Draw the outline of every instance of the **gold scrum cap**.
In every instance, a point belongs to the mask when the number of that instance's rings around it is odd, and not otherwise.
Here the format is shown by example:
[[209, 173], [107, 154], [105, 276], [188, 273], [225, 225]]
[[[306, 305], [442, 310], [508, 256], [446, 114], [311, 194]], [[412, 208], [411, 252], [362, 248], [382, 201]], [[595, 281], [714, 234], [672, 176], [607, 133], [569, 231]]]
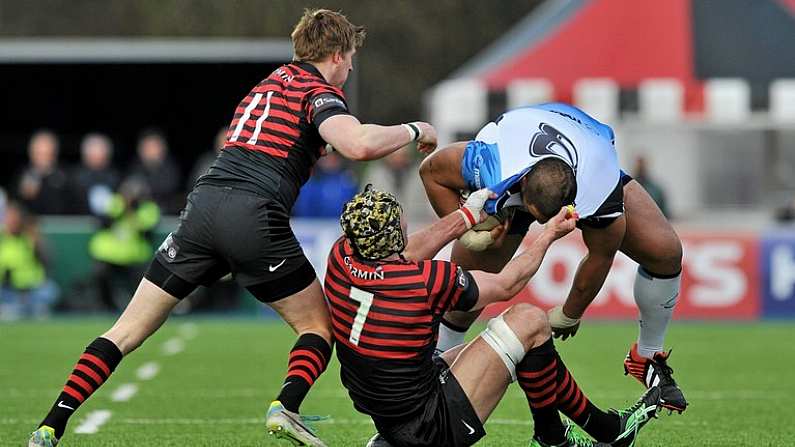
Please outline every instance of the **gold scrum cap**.
[[362, 192], [355, 195], [350, 201], [345, 204], [340, 220], [341, 227], [357, 254], [363, 258], [373, 260], [383, 259], [391, 255], [400, 253], [406, 248], [400, 221], [402, 212], [401, 206], [395, 197], [390, 193], [378, 190], [368, 184]]

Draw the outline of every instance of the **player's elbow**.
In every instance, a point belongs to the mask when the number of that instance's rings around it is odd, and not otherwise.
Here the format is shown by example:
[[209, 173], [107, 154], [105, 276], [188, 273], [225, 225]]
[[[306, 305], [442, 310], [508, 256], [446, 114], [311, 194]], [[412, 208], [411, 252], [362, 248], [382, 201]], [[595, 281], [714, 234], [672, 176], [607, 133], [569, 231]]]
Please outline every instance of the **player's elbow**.
[[431, 154], [431, 155], [425, 158], [420, 165], [419, 170], [420, 177], [423, 182], [426, 183], [433, 180], [434, 176], [434, 170], [435, 154]]
[[377, 159], [382, 149], [375, 140], [369, 138], [365, 135], [358, 138], [348, 144], [344, 152], [347, 158], [357, 161], [367, 161]]
[[335, 148], [346, 158], [355, 161], [365, 161], [370, 159], [369, 157], [371, 153], [365, 145], [357, 141], [353, 141]]

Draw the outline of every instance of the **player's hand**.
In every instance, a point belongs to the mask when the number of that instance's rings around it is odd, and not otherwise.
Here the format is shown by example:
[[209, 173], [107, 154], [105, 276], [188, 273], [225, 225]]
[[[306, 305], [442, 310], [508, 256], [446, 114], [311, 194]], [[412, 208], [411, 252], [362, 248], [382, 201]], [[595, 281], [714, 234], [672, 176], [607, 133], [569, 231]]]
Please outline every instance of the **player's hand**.
[[437, 146], [437, 133], [434, 127], [428, 123], [418, 121], [413, 123], [420, 129], [420, 135], [417, 141], [417, 150], [427, 155], [433, 152]]
[[576, 223], [579, 217], [577, 213], [571, 205], [561, 208], [558, 214], [549, 220], [545, 225], [545, 231], [551, 234], [554, 241], [564, 236], [572, 231], [576, 227]]
[[463, 216], [468, 228], [472, 228], [475, 225], [484, 221], [488, 218], [488, 214], [483, 211], [486, 201], [490, 199], [496, 198], [496, 194], [486, 188], [484, 188], [469, 194], [466, 200], [459, 211]]
[[511, 219], [506, 219], [499, 225], [490, 230], [490, 235], [493, 241], [490, 247], [498, 248], [502, 246], [507, 236], [510, 229], [511, 223]]
[[577, 334], [580, 324], [580, 319], [570, 318], [563, 311], [562, 306], [559, 305], [554, 307], [548, 311], [548, 317], [554, 337], [564, 340]]

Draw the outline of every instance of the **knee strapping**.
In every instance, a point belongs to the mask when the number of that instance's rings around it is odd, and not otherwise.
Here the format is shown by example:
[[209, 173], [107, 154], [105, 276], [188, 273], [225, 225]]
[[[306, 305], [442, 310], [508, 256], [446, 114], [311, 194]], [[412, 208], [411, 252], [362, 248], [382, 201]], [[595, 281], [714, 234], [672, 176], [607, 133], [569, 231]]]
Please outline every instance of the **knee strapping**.
[[523, 345], [512, 329], [506, 323], [502, 315], [501, 315], [489, 321], [486, 329], [481, 333], [481, 337], [499, 356], [509, 371], [512, 381], [516, 381], [516, 365], [524, 358], [526, 351]]

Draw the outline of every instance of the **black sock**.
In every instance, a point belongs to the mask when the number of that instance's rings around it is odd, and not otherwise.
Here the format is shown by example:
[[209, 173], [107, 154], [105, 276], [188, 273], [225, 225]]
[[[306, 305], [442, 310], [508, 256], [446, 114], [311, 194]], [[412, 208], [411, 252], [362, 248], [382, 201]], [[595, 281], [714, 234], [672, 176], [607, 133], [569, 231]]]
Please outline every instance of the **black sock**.
[[547, 342], [528, 351], [525, 356], [516, 366], [517, 380], [520, 386], [525, 393], [530, 407], [534, 422], [535, 437], [547, 444], [557, 445], [565, 441], [565, 430], [558, 412], [556, 391], [557, 387], [557, 357], [551, 337]]
[[52, 427], [55, 431], [55, 437], [61, 438], [69, 418], [82, 403], [97, 389], [106, 381], [123, 357], [122, 353], [114, 343], [107, 339], [99, 337], [87, 347], [75, 366], [64, 387], [48, 414], [39, 426], [46, 425]]
[[306, 333], [299, 337], [290, 353], [286, 378], [277, 398], [288, 411], [298, 412], [299, 408], [310, 388], [326, 368], [331, 355], [332, 349], [328, 342], [320, 336], [312, 333]]

